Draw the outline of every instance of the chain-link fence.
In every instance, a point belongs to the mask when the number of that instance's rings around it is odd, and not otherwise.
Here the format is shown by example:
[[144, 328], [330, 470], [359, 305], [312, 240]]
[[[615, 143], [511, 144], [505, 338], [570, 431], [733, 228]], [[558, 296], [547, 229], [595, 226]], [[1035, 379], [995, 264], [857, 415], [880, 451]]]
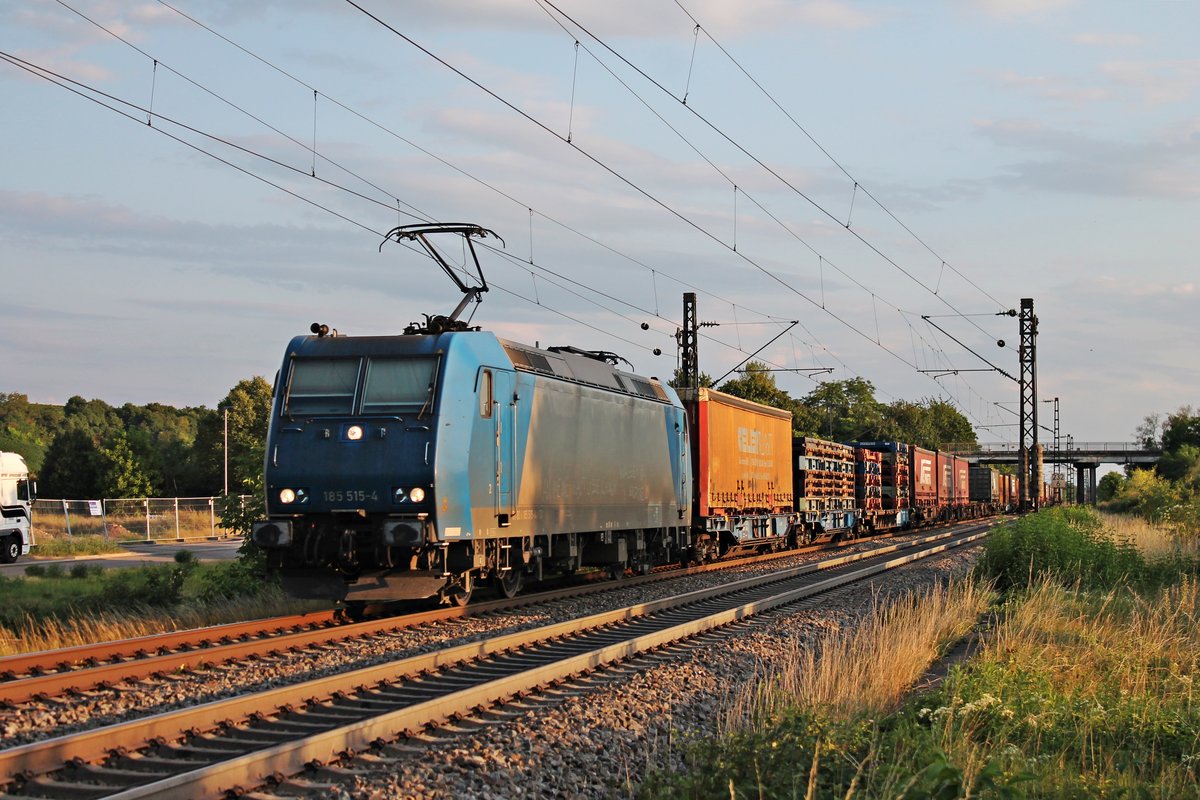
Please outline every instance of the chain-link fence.
[[[95, 535], [116, 541], [177, 541], [191, 539], [217, 539], [232, 535], [220, 524], [220, 497], [198, 498], [116, 498], [95, 500], [37, 499], [32, 508], [32, 530], [34, 544], [43, 539]], [[242, 497], [242, 503], [250, 498]]]

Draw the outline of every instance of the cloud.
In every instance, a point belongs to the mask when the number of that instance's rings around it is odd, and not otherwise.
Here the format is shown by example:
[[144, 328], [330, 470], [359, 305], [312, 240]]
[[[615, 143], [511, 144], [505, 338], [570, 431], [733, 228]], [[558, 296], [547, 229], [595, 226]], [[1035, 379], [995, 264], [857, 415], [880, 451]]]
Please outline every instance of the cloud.
[[1039, 75], [1023, 75], [1012, 69], [999, 74], [995, 79], [1001, 87], [1021, 90], [1049, 100], [1073, 107], [1079, 107], [1112, 99], [1115, 94], [1111, 87], [1091, 86], [1078, 86], [1075, 81], [1061, 76]]
[[[598, 37], [624, 36], [646, 38], [675, 35], [690, 42], [693, 25], [688, 13], [717, 39], [773, 32], [787, 27], [802, 26], [830, 29], [861, 29], [875, 25], [880, 18], [851, 3], [834, 0], [809, 0], [803, 3], [784, 0], [742, 0], [735, 4], [724, 0], [691, 0], [681, 3], [686, 12], [672, 4], [647, 4], [639, 0], [610, 0], [603, 7], [553, 0], [554, 8], [547, 3], [527, 0], [494, 0], [482, 4], [472, 0], [447, 0], [437, 4], [416, 3], [405, 9], [403, 21], [406, 28], [436, 29], [448, 27], [527, 32], [556, 26], [551, 16], [574, 28], [562, 15], [568, 15]], [[376, 15], [390, 24], [398, 23], [398, 14], [375, 10]]]
[[1189, 103], [1200, 88], [1200, 59], [1162, 59], [1158, 60], [1115, 60], [1104, 62], [1097, 67], [1095, 80], [1087, 82], [1062, 75], [1022, 74], [1014, 69], [995, 74], [994, 79], [1000, 87], [1015, 89], [1074, 107], [1105, 101], [1134, 101], [1140, 106], [1156, 106]]
[[1017, 120], [1008, 122], [981, 121], [976, 123], [976, 132], [1000, 147], [1041, 154], [1042, 158], [1017, 161], [1004, 166], [1007, 174], [990, 180], [996, 184], [1030, 190], [1126, 197], [1200, 198], [1200, 136], [1181, 137], [1161, 135], [1155, 140], [1128, 142], [1105, 140], [1069, 131], [1048, 128], [1036, 122]]
[[1013, 20], [1034, 17], [1045, 17], [1051, 13], [1077, 5], [1078, 0], [972, 0], [971, 5], [989, 17], [1007, 20]]
[[1117, 86], [1134, 91], [1148, 105], [1158, 105], [1189, 102], [1200, 87], [1200, 59], [1134, 61], [1130, 60], [1114, 61], [1103, 64], [1100, 69], [1101, 73]]
[[1082, 32], [1071, 37], [1072, 41], [1085, 46], [1097, 46], [1113, 48], [1132, 48], [1141, 46], [1144, 42], [1143, 38], [1135, 34], [1124, 33], [1088, 32]]

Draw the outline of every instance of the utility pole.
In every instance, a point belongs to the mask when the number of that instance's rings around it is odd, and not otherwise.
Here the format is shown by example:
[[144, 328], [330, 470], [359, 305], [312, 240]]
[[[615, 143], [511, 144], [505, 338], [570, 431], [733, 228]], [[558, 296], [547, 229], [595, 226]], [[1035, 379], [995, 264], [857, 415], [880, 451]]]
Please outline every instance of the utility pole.
[[1019, 477], [1020, 510], [1038, 510], [1040, 504], [1041, 474], [1036, 457], [1038, 437], [1036, 374], [1036, 348], [1037, 318], [1033, 313], [1033, 298], [1022, 298], [1019, 318], [1020, 334], [1019, 361], [1020, 411], [1020, 455], [1021, 469]]
[[1053, 397], [1053, 405], [1054, 421], [1053, 426], [1054, 448], [1055, 457], [1053, 465], [1053, 473], [1054, 477], [1052, 481], [1055, 487], [1060, 493], [1057, 499], [1061, 503], [1063, 499], [1061, 493], [1066, 491], [1060, 480], [1062, 462], [1060, 428], [1060, 416], [1059, 397]]
[[681, 358], [681, 377], [685, 388], [694, 390], [699, 388], [698, 348], [698, 329], [696, 293], [683, 293], [683, 317], [682, 328], [678, 333]]
[[228, 409], [224, 409], [224, 432], [223, 436], [224, 444], [224, 495], [228, 495], [229, 491], [229, 470], [228, 447]]

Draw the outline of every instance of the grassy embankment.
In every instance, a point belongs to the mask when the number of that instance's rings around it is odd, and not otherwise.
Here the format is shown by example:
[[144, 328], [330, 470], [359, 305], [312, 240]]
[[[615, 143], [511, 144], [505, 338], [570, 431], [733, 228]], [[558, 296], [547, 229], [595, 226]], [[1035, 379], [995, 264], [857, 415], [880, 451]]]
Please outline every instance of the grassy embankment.
[[24, 578], [0, 578], [0, 656], [152, 634], [188, 628], [315, 610], [329, 604], [291, 600], [284, 595], [274, 582], [264, 581], [257, 569], [245, 562], [197, 563], [188, 551], [179, 551], [175, 564], [107, 570], [79, 562], [67, 568], [59, 564], [29, 565]]
[[[1014, 523], [990, 537], [977, 577], [876, 612], [866, 625], [826, 638], [816, 658], [805, 650], [725, 705], [721, 738], [689, 745], [686, 775], [651, 773], [640, 790], [648, 798], [985, 798], [1200, 797], [1200, 692], [1200, 594], [1197, 543], [1132, 520], [1103, 519], [1085, 509], [1050, 510]], [[998, 592], [978, 653], [931, 692], [905, 696], [906, 690], [944, 644], [972, 625], [992, 590]]]

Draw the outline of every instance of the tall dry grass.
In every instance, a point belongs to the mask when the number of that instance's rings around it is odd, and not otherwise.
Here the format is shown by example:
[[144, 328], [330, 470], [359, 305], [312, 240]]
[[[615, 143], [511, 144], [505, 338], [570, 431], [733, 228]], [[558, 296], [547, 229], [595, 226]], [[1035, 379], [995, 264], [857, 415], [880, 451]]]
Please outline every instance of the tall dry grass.
[[1104, 531], [1115, 541], [1129, 543], [1136, 547], [1148, 561], [1158, 561], [1179, 558], [1194, 560], [1200, 559], [1200, 539], [1193, 536], [1181, 535], [1176, 527], [1152, 523], [1142, 518], [1124, 514], [1114, 514], [1100, 513]]
[[848, 718], [862, 714], [882, 714], [894, 709], [902, 698], [950, 645], [966, 634], [996, 597], [988, 587], [963, 579], [925, 591], [907, 594], [892, 603], [875, 602], [868, 616], [854, 628], [829, 632], [812, 646], [796, 643], [780, 664], [732, 696], [723, 713], [724, 732], [740, 731], [774, 718], [791, 709], [816, 709], [833, 717]]
[[311, 612], [329, 608], [328, 602], [294, 600], [275, 588], [267, 588], [253, 598], [228, 599], [204, 603], [185, 604], [168, 610], [148, 607], [130, 607], [118, 612], [97, 612], [75, 616], [68, 619], [34, 619], [28, 616], [24, 622], [10, 627], [0, 625], [0, 656], [32, 652], [139, 637], [260, 618]]

